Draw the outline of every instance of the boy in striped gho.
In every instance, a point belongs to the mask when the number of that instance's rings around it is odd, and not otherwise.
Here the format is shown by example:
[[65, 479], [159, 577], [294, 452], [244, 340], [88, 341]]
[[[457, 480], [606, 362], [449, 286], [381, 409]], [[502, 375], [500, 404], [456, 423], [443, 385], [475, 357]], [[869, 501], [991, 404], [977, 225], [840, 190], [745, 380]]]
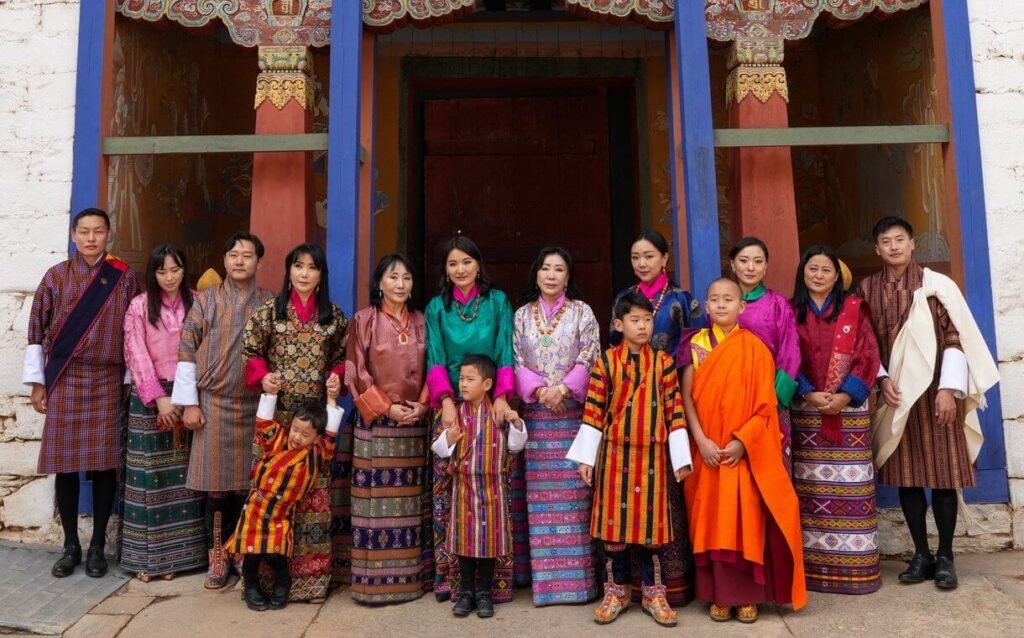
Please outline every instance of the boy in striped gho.
[[511, 455], [525, 448], [528, 436], [523, 422], [515, 411], [508, 410], [504, 423], [496, 423], [491, 416], [490, 392], [495, 381], [497, 369], [494, 361], [486, 355], [468, 355], [463, 359], [459, 380], [460, 404], [458, 410], [459, 418], [449, 427], [440, 431], [431, 448], [440, 459], [451, 458], [447, 471], [453, 475], [451, 509], [447, 534], [447, 548], [450, 555], [458, 557], [462, 588], [453, 608], [453, 615], [465, 617], [475, 609], [481, 619], [493, 616], [492, 584], [497, 558], [512, 552], [511, 518], [508, 510]]
[[[336, 399], [340, 391], [340, 381], [335, 377], [327, 382], [327, 409], [317, 401], [307, 401], [299, 405], [292, 414], [291, 425], [287, 428], [273, 420], [280, 385], [271, 381], [265, 384], [270, 392], [261, 395], [256, 420], [256, 440], [263, 450], [251, 473], [251, 488], [235, 532], [225, 545], [226, 551], [244, 556], [242, 571], [245, 602], [254, 611], [285, 608], [290, 594], [291, 584], [288, 563], [294, 544], [293, 521], [296, 506], [315, 483], [323, 460], [334, 456], [335, 436], [340, 427], [344, 411], [337, 406]], [[259, 582], [259, 566], [264, 560], [274, 573], [274, 585], [269, 597], [261, 590]]]
[[624, 336], [620, 344], [602, 353], [591, 372], [582, 424], [566, 458], [576, 462], [583, 481], [594, 488], [590, 535], [603, 541], [608, 559], [604, 599], [594, 613], [596, 624], [609, 624], [628, 608], [631, 598], [631, 556], [636, 555], [642, 567], [643, 598], [642, 609], [662, 626], [676, 626], [677, 616], [668, 603], [660, 569], [660, 548], [673, 541], [671, 510], [683, 504], [669, 502], [668, 480], [682, 481], [691, 471], [691, 456], [677, 373], [672, 356], [649, 345], [654, 325], [653, 305], [643, 294], [631, 290], [616, 300], [614, 328]]

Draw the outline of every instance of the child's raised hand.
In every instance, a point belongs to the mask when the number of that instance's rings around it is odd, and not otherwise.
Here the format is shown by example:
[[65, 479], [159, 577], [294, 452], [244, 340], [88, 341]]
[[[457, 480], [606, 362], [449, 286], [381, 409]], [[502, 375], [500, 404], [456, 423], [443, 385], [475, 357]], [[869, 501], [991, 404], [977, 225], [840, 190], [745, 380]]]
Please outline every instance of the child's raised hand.
[[341, 387], [340, 377], [335, 373], [331, 373], [326, 383], [326, 389], [328, 402], [335, 402], [340, 393]]
[[505, 417], [505, 421], [514, 426], [520, 422], [520, 418], [517, 411], [511, 409], [506, 412]]
[[588, 486], [592, 486], [593, 470], [593, 466], [581, 463], [578, 467], [578, 471], [583, 482]]
[[265, 394], [275, 396], [280, 392], [282, 381], [280, 373], [267, 373], [262, 380], [262, 387]]
[[742, 442], [737, 439], [733, 439], [722, 451], [722, 462], [731, 467], [736, 466], [745, 453], [745, 448]]
[[463, 438], [464, 432], [460, 424], [457, 422], [449, 426], [445, 431], [447, 445], [450, 447], [454, 446], [457, 442]]
[[686, 478], [692, 473], [692, 467], [693, 466], [689, 465], [675, 470], [674, 475], [677, 482], [682, 482]]

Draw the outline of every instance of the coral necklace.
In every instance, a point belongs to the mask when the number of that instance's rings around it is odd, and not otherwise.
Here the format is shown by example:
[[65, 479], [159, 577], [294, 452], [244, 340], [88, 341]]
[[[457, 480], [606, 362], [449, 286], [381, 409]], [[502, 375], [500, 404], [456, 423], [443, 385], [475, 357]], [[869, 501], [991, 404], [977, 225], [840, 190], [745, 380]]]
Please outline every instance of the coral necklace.
[[[656, 317], [667, 295], [669, 286], [666, 284], [659, 293], [658, 292], [652, 300], [653, 304], [653, 315]], [[633, 287], [637, 292], [641, 292], [639, 284], [638, 284]]]
[[536, 327], [542, 338], [541, 341], [543, 347], [550, 347], [553, 343], [552, 335], [561, 319], [568, 307], [568, 303], [564, 304], [551, 318], [545, 326], [541, 318], [540, 300], [534, 303], [533, 312], [533, 317]]
[[410, 322], [409, 321], [408, 313], [403, 307], [402, 319], [398, 320], [389, 313], [383, 310], [380, 311], [387, 319], [398, 334], [398, 343], [401, 345], [408, 345], [409, 341]]

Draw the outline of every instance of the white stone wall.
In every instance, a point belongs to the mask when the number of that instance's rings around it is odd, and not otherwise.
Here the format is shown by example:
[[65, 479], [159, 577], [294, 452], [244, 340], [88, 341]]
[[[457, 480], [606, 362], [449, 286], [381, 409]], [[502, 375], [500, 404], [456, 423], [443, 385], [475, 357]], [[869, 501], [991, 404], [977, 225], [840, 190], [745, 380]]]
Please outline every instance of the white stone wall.
[[995, 0], [968, 0], [981, 138], [987, 214], [999, 360], [1002, 380], [1000, 385], [1013, 513], [1014, 547], [1024, 548], [1024, 279], [1021, 275], [1021, 256], [1024, 246], [1024, 139], [1024, 3]]
[[71, 185], [79, 0], [0, 0], [0, 222], [5, 230], [0, 236], [0, 538], [33, 542], [59, 542], [59, 530], [54, 517], [53, 478], [34, 475], [43, 419], [30, 407], [20, 378], [28, 315], [33, 291], [47, 268], [66, 256]]

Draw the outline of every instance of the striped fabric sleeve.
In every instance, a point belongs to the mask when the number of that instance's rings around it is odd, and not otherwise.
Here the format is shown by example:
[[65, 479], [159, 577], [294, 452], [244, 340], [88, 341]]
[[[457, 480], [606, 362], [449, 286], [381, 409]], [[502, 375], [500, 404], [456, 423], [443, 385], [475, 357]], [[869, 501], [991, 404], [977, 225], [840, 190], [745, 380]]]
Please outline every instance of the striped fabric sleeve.
[[583, 423], [603, 433], [607, 418], [607, 407], [609, 395], [609, 382], [606, 364], [607, 357], [599, 356], [590, 374], [583, 416]]

